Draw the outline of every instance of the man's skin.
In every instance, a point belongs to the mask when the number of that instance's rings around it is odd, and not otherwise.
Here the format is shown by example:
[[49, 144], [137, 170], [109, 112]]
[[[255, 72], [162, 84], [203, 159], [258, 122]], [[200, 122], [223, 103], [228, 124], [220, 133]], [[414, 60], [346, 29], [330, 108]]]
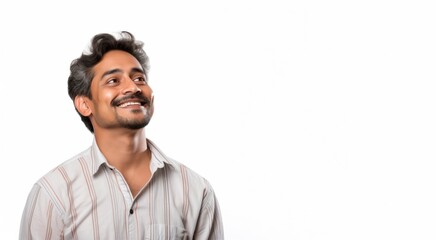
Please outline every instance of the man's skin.
[[74, 103], [77, 109], [82, 115], [90, 117], [94, 130], [95, 138], [98, 146], [110, 165], [116, 168], [124, 177], [130, 189], [133, 198], [135, 197], [151, 178], [150, 164], [151, 153], [147, 146], [144, 127], [149, 121], [153, 114], [153, 92], [147, 82], [147, 77], [141, 66], [135, 57], [126, 52], [118, 50], [112, 50], [105, 54], [102, 59], [93, 69], [94, 76], [91, 83], [91, 93], [92, 99], [84, 96], [76, 96]]

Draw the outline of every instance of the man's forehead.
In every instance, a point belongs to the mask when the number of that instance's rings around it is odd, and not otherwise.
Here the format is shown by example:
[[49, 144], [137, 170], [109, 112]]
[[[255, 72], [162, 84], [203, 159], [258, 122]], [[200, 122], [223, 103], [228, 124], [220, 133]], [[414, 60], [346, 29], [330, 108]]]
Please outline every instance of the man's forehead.
[[141, 65], [137, 59], [132, 55], [126, 52], [121, 51], [117, 50], [113, 50], [105, 54], [100, 62], [96, 64], [93, 68], [95, 74], [105, 74], [106, 72], [111, 71], [114, 73], [121, 72], [140, 72], [145, 73]]
[[111, 50], [103, 55], [103, 56], [99, 63], [97, 63], [97, 65], [107, 63], [134, 63], [138, 65], [140, 65], [139, 61], [132, 55], [129, 53], [124, 51], [118, 50]]

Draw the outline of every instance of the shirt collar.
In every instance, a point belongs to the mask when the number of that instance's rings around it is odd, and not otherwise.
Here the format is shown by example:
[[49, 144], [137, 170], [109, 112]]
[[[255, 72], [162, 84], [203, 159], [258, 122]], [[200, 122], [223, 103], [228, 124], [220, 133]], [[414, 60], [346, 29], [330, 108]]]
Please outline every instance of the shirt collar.
[[[158, 168], [162, 168], [167, 164], [170, 166], [174, 166], [174, 162], [168, 157], [157, 147], [155, 143], [148, 139], [147, 140], [147, 145], [150, 149], [152, 154], [150, 166], [152, 172], [155, 172]], [[94, 139], [91, 147], [92, 167], [92, 174], [96, 174], [103, 165], [111, 169], [115, 168], [109, 164], [97, 145], [95, 138]]]

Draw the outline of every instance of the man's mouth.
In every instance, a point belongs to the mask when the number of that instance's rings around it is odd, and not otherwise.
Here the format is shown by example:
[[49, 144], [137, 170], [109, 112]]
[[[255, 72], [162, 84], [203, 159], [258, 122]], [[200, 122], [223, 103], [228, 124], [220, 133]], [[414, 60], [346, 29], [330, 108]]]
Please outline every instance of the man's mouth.
[[137, 94], [136, 95], [127, 96], [117, 99], [115, 99], [112, 103], [113, 106], [122, 108], [126, 108], [131, 106], [135, 106], [138, 107], [143, 106], [143, 107], [147, 106], [150, 102], [147, 98], [141, 95]]
[[122, 108], [126, 107], [131, 106], [133, 105], [140, 106], [145, 105], [140, 103], [140, 102], [125, 102], [127, 103], [123, 103], [117, 106]]

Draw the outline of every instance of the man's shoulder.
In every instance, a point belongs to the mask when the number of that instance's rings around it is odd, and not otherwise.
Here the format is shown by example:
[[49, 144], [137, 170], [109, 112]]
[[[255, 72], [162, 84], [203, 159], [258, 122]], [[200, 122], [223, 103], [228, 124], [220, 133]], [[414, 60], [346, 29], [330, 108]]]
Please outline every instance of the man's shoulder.
[[166, 165], [167, 168], [172, 170], [172, 172], [176, 172], [177, 177], [178, 177], [187, 183], [191, 186], [195, 186], [199, 190], [207, 190], [212, 187], [211, 186], [209, 182], [206, 177], [205, 177], [200, 173], [188, 166], [183, 162], [178, 161], [171, 158], [169, 158], [169, 163], [167, 167]]
[[209, 184], [205, 177], [204, 177], [199, 173], [186, 165], [185, 166], [185, 161], [180, 161], [168, 156], [153, 142], [148, 139], [149, 146], [151, 146], [152, 151], [155, 156], [159, 162], [164, 164], [164, 168], [168, 171], [166, 172], [170, 174], [177, 178], [181, 179], [187, 183], [192, 184], [200, 188], [204, 189], [209, 187]]
[[78, 174], [88, 165], [90, 164], [91, 154], [91, 147], [71, 157], [58, 165], [45, 174], [38, 180], [37, 184], [42, 185], [48, 185], [46, 184], [54, 185], [64, 182], [59, 180], [66, 180], [74, 178]]
[[171, 164], [171, 168], [172, 167], [178, 170], [181, 174], [185, 174], [191, 177], [199, 180], [203, 180], [204, 178], [202, 175], [195, 170], [183, 163], [179, 161], [169, 158]]

